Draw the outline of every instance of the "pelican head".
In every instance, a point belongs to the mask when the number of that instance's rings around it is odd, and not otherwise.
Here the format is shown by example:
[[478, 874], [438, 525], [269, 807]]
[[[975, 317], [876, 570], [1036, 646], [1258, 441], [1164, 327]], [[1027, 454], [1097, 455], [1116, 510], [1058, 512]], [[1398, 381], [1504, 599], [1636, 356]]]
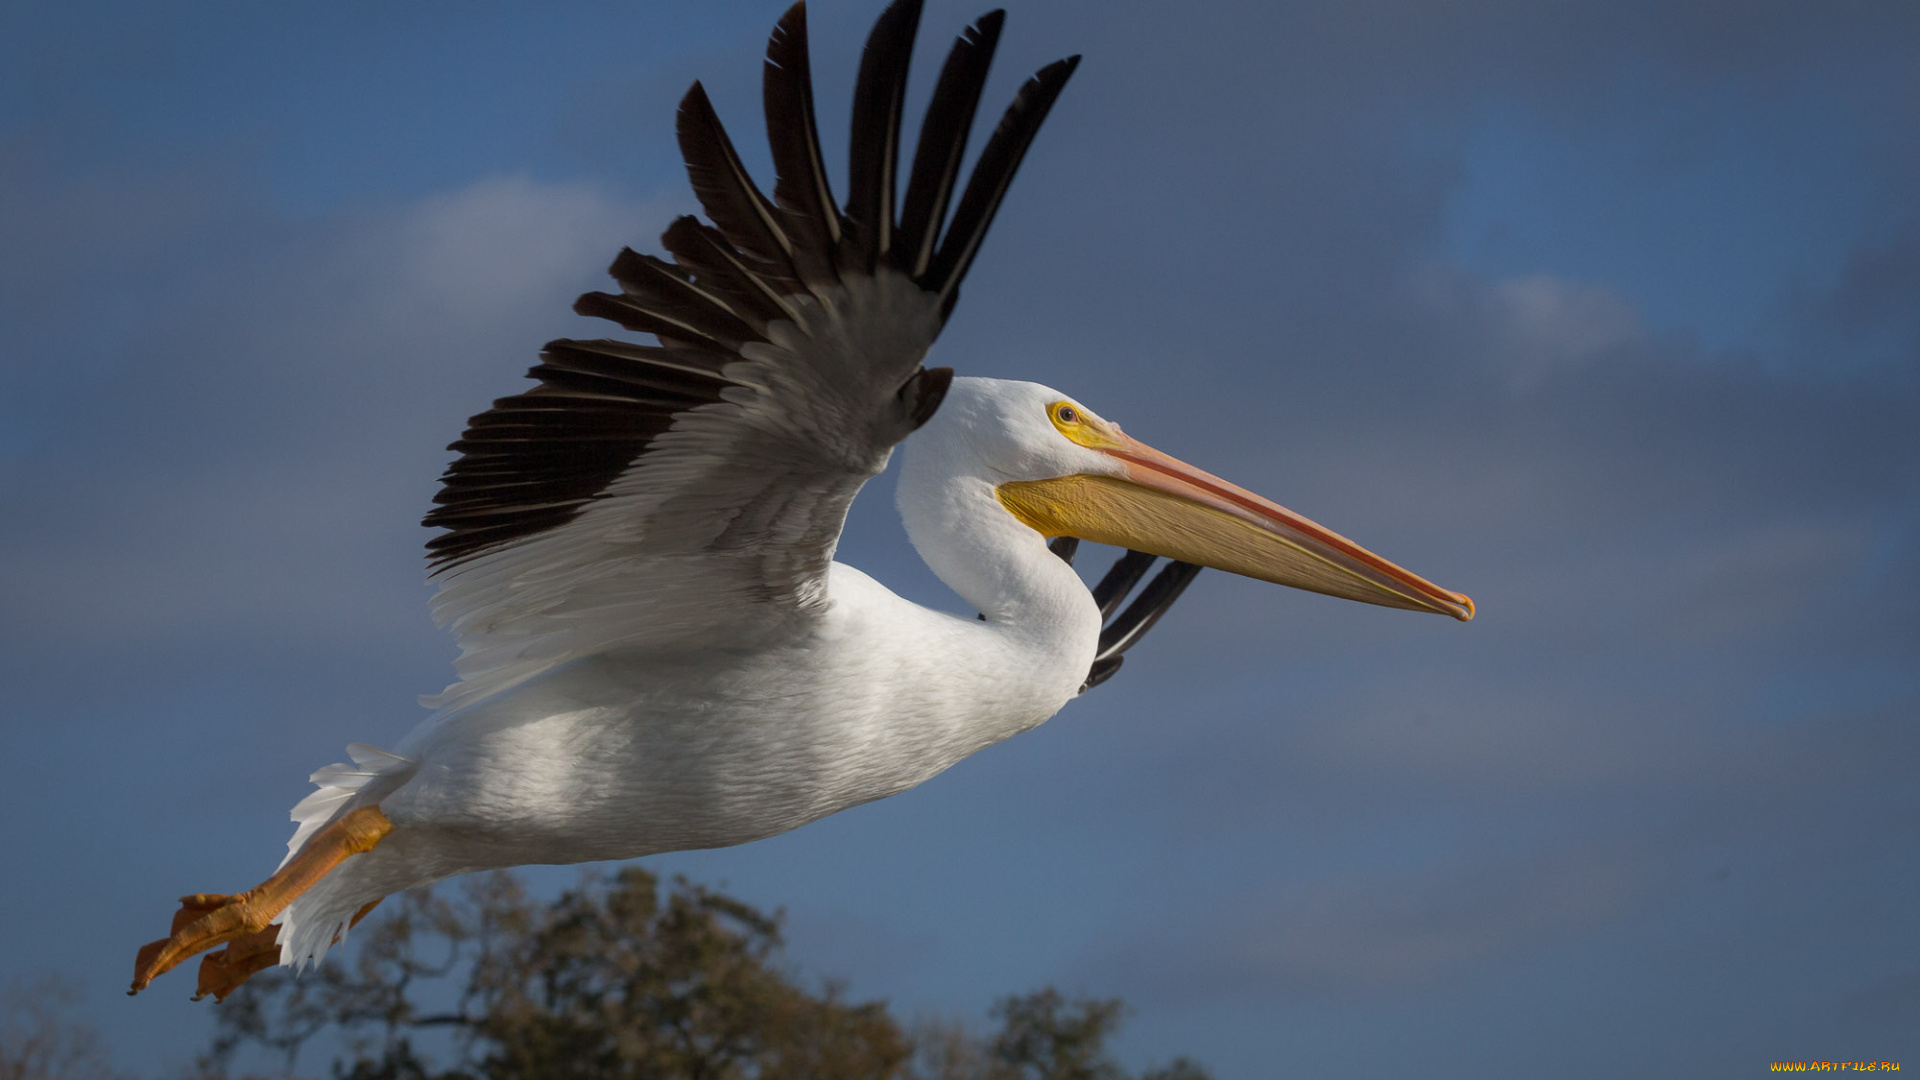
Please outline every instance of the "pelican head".
[[1470, 597], [1440, 587], [1320, 525], [1269, 500], [1144, 444], [1073, 397], [1037, 383], [957, 377], [940, 409], [916, 437], [941, 444], [937, 455], [989, 485], [994, 503], [1041, 538], [1068, 537], [1122, 547], [1346, 599], [1470, 620], [1475, 610]]

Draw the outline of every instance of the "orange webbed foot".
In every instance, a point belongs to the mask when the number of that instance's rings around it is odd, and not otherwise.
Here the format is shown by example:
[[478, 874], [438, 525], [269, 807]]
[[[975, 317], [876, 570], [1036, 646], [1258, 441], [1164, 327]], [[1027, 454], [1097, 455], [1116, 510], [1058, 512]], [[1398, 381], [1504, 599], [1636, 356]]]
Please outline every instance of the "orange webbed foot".
[[195, 1001], [212, 994], [217, 1002], [222, 1001], [254, 974], [278, 963], [281, 954], [277, 939], [280, 928], [270, 925], [260, 930], [229, 941], [224, 949], [204, 955], [198, 972]]
[[153, 980], [193, 956], [224, 944], [229, 947], [202, 960], [196, 999], [210, 993], [222, 1000], [254, 973], [278, 961], [277, 930], [270, 924], [300, 895], [348, 857], [373, 849], [394, 827], [377, 806], [359, 807], [316, 833], [294, 858], [259, 886], [240, 895], [194, 894], [181, 898], [181, 909], [174, 914], [170, 937], [144, 945], [138, 952], [130, 994], [139, 993]]

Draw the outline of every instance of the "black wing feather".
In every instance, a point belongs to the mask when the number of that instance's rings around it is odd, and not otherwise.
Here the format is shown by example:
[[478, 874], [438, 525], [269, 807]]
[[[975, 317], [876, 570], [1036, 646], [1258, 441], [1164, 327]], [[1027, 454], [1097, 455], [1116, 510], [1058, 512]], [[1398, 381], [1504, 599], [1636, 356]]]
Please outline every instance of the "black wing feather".
[[1103, 620], [1112, 615], [1155, 562], [1157, 556], [1144, 552], [1128, 550], [1110, 569], [1091, 592]]
[[788, 9], [770, 35], [763, 67], [763, 96], [769, 144], [776, 170], [774, 202], [784, 212], [783, 223], [794, 240], [793, 260], [803, 280], [811, 284], [828, 284], [838, 279], [833, 256], [842, 232], [839, 211], [834, 201], [819, 142], [812, 93], [805, 4], [802, 0]]
[[709, 337], [696, 326], [649, 308], [643, 301], [624, 294], [617, 295], [598, 291], [581, 295], [574, 304], [574, 311], [579, 315], [609, 319], [631, 331], [652, 334], [661, 340], [709, 346], [717, 350], [724, 350], [730, 347], [728, 342]]
[[741, 251], [757, 260], [761, 273], [790, 288], [800, 284], [792, 258], [793, 241], [786, 235], [779, 213], [752, 181], [701, 85], [697, 80], [682, 100], [676, 118], [676, 133], [692, 186], [704, 210], [728, 241]]
[[608, 272], [621, 285], [624, 296], [657, 317], [682, 325], [729, 351], [735, 351], [748, 340], [758, 340], [762, 337], [741, 318], [726, 298], [694, 283], [687, 269], [624, 248]]
[[[1094, 660], [1080, 690], [1082, 694], [1110, 679], [1122, 667], [1124, 653], [1136, 644], [1169, 609], [1202, 569], [1194, 564], [1170, 560], [1122, 613], [1103, 626]], [[1103, 619], [1108, 619], [1157, 559], [1149, 553], [1130, 550], [1117, 561], [1093, 591]]]
[[1188, 586], [1201, 569], [1198, 565], [1177, 561], [1170, 561], [1120, 616], [1102, 630], [1096, 660], [1118, 657], [1128, 649], [1151, 628]]
[[1081, 542], [1077, 537], [1067, 536], [1061, 536], [1049, 540], [1047, 545], [1050, 551], [1071, 567]]
[[763, 275], [755, 272], [745, 261], [746, 257], [734, 248], [719, 231], [689, 216], [682, 216], [674, 221], [662, 236], [662, 243], [680, 265], [692, 269], [696, 281], [709, 290], [728, 298], [731, 307], [752, 324], [756, 333], [764, 335], [766, 324], [776, 319], [798, 319], [798, 313], [779, 290]]
[[1029, 146], [1080, 58], [1076, 55], [1048, 65], [1027, 80], [1002, 118], [976, 164], [945, 237], [922, 285], [941, 295], [945, 311], [957, 300], [957, 291]]
[[847, 238], [845, 266], [869, 275], [890, 253], [894, 239], [900, 130], [912, 50], [922, 9], [922, 0], [894, 0], [877, 20], [864, 49], [854, 100], [849, 155], [849, 195], [846, 210]]
[[442, 487], [422, 524], [451, 530], [428, 541], [429, 561], [435, 572], [514, 540], [564, 525], [611, 483], [686, 409], [720, 401], [728, 382], [718, 374], [725, 357], [692, 349], [645, 346], [621, 342], [559, 340], [542, 350], [542, 363], [528, 373], [542, 385], [522, 394], [496, 401], [490, 410], [472, 418], [462, 437], [448, 448], [461, 453], [442, 477]]
[[895, 249], [901, 270], [921, 281], [932, 262], [955, 183], [959, 175], [968, 139], [1004, 20], [1004, 12], [997, 9], [980, 18], [956, 40], [945, 62], [923, 124], [903, 205]]
[[550, 384], [555, 384], [556, 372], [573, 372], [617, 382], [629, 388], [630, 395], [652, 390], [709, 401], [726, 382], [717, 372], [674, 364], [674, 354], [665, 349], [609, 340], [576, 341], [563, 339], [549, 343], [543, 353], [543, 363], [530, 370], [529, 375]]
[[[612, 380], [602, 380], [591, 392], [544, 379], [541, 388], [495, 402], [492, 409], [473, 418], [461, 440], [449, 447], [462, 453], [442, 477], [442, 488], [423, 524], [451, 530], [428, 541], [430, 562], [436, 570], [520, 537], [566, 524], [690, 405], [719, 400], [717, 379], [708, 393], [649, 394], [639, 397], [603, 393]], [[593, 342], [568, 342], [548, 351], [545, 366], [567, 367], [569, 348], [590, 353]], [[562, 379], [597, 377], [569, 371]], [[685, 373], [668, 368], [669, 378]]]

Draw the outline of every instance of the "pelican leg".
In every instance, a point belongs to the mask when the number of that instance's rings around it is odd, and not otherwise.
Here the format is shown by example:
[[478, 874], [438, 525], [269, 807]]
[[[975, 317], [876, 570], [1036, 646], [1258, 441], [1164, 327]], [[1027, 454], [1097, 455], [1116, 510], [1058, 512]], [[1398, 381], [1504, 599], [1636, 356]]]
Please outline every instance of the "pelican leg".
[[263, 883], [240, 895], [198, 894], [181, 897], [181, 908], [174, 915], [170, 936], [143, 946], [138, 952], [130, 995], [144, 989], [153, 979], [195, 955], [223, 944], [229, 948], [203, 961], [196, 998], [212, 993], [222, 999], [253, 973], [277, 961], [276, 930], [271, 924], [294, 900], [347, 858], [373, 849], [394, 827], [377, 806], [360, 807], [317, 832], [295, 857]]

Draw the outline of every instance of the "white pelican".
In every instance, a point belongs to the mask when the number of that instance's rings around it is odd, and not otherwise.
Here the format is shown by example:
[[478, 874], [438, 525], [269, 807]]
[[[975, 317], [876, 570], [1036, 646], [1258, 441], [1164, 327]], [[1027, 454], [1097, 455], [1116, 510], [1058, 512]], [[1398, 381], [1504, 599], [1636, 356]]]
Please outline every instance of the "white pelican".
[[[920, 0], [896, 0], [880, 17], [863, 53], [853, 108], [848, 202], [835, 204], [816, 137], [803, 4], [790, 8], [773, 32], [764, 71], [765, 112], [777, 179], [771, 202], [752, 184], [698, 82], [682, 100], [676, 127], [693, 186], [712, 224], [683, 216], [662, 237], [673, 262], [624, 250], [611, 266], [622, 292], [586, 294], [575, 309], [656, 338], [654, 346], [609, 340], [555, 340], [529, 374], [541, 384], [471, 419], [430, 515], [434, 615], [459, 638], [458, 682], [427, 703], [438, 709], [390, 752], [353, 744], [353, 762], [319, 769], [280, 869], [252, 891], [183, 897], [169, 937], [139, 949], [132, 991], [203, 950], [198, 995], [224, 996], [266, 965], [312, 963], [385, 895], [457, 874], [521, 864], [610, 860], [753, 841], [922, 783], [974, 752], [1040, 724], [1101, 677], [1201, 565], [1359, 601], [1470, 619], [1473, 604], [1262, 498], [1145, 446], [1069, 395], [1037, 384], [962, 377], [921, 366], [1020, 160], [1079, 58], [1048, 64], [1021, 87], [948, 214], [975, 109], [1003, 20], [995, 10], [961, 34], [942, 69], [897, 206], [900, 118]], [[832, 555], [852, 498], [916, 429], [897, 493], [908, 536], [932, 570], [982, 615], [966, 619], [912, 605]], [[1092, 595], [1069, 565], [1073, 537], [1134, 549]], [[1156, 555], [1178, 561], [1113, 625], [1101, 627]]]

